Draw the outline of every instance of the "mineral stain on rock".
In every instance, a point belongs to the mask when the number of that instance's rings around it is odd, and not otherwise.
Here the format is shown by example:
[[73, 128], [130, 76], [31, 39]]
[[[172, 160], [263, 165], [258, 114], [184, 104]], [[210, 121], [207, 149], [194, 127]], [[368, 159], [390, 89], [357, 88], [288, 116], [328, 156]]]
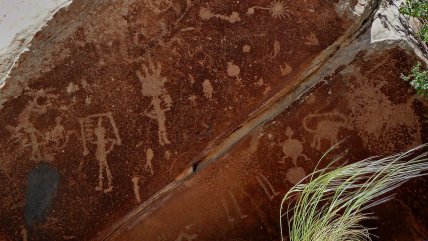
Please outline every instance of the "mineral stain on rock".
[[28, 227], [32, 227], [35, 222], [42, 221], [46, 216], [53, 200], [56, 194], [57, 187], [60, 179], [58, 171], [52, 167], [45, 163], [40, 164], [31, 170], [28, 176], [28, 182], [25, 194], [26, 201], [24, 214], [25, 222], [28, 226]]

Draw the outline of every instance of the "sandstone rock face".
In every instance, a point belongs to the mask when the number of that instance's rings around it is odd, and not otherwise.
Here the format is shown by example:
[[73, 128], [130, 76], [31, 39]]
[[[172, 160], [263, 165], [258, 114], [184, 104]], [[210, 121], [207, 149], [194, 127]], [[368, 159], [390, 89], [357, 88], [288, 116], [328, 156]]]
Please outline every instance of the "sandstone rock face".
[[[406, 73], [417, 60], [423, 60], [424, 53], [416, 50], [414, 38], [399, 34], [404, 28], [392, 4], [374, 1], [336, 1], [308, 0], [298, 4], [280, 0], [222, 1], [94, 1], [89, 2], [75, 0], [67, 11], [60, 11], [44, 30], [37, 34], [30, 51], [24, 55], [1, 91], [0, 101], [1, 139], [0, 192], [3, 198], [0, 204], [0, 237], [10, 240], [279, 240], [278, 211], [281, 197], [290, 187], [312, 171], [321, 155], [332, 145], [346, 138], [338, 152], [346, 151], [350, 162], [369, 156], [400, 151], [428, 141], [428, 101], [416, 96], [408, 84], [400, 80], [400, 73]], [[406, 231], [388, 232], [401, 222], [374, 222], [380, 227], [377, 233], [384, 241], [401, 236], [403, 241], [427, 237], [428, 222], [420, 209], [427, 198], [422, 178], [399, 190], [399, 199], [375, 210], [381, 219], [398, 219], [387, 210], [400, 208], [400, 216], [408, 218]], [[389, 10], [396, 14], [382, 14]]]
[[72, 2], [69, 0], [47, 0], [34, 2], [30, 0], [22, 0], [18, 1], [4, 1], [0, 2], [0, 31], [2, 34], [0, 40], [0, 85], [1, 87], [21, 54], [27, 50], [35, 34], [40, 31], [47, 21], [51, 19], [55, 13], [64, 7], [66, 7]]

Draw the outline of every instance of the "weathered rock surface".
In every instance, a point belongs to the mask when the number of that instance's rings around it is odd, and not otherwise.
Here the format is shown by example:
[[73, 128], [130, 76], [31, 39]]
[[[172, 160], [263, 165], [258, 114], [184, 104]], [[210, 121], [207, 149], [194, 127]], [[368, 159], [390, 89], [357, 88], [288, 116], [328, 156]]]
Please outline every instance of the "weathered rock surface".
[[25, 0], [19, 1], [4, 1], [0, 2], [0, 30], [1, 34], [0, 43], [0, 85], [1, 87], [14, 65], [19, 58], [21, 54], [27, 50], [35, 34], [40, 31], [47, 21], [51, 19], [57, 11], [64, 7], [67, 7], [71, 2], [71, 0], [53, 0], [37, 1], [37, 2]]
[[[279, 240], [278, 217], [278, 207], [285, 192], [313, 169], [323, 154], [332, 145], [346, 138], [338, 150], [325, 160], [325, 164], [338, 154], [348, 151], [346, 157], [347, 161], [355, 161], [372, 155], [393, 153], [428, 141], [428, 118], [424, 115], [428, 110], [427, 103], [415, 97], [413, 93], [399, 77], [400, 73], [409, 69], [414, 62], [413, 56], [399, 48], [391, 48], [381, 52], [361, 53], [355, 61], [341, 68], [318, 85], [316, 89], [299, 104], [293, 106], [265, 125], [255, 130], [230, 152], [228, 156], [216, 162], [184, 183], [161, 202], [145, 211], [145, 214], [126, 224], [116, 237], [110, 240], [140, 240], [140, 236], [147, 240], [187, 240], [179, 237], [198, 237], [193, 240]], [[407, 185], [400, 190], [399, 198], [379, 209], [380, 220], [370, 224], [381, 228], [376, 232], [383, 240], [418, 240], [428, 235], [426, 231], [417, 233], [427, 227], [428, 223], [426, 218], [417, 214], [421, 206], [413, 203], [412, 199], [427, 200], [428, 196], [423, 192], [415, 197], [414, 190], [426, 190], [426, 186], [417, 186]], [[405, 221], [406, 229], [398, 231], [404, 216], [406, 220], [416, 220], [412, 223]], [[394, 206], [400, 210], [400, 214], [394, 214]]]
[[[0, 105], [2, 161], [0, 167], [1, 192], [0, 215], [0, 234], [12, 240], [85, 240], [94, 239], [129, 240], [279, 240], [278, 215], [280, 197], [295, 183], [312, 170], [324, 151], [347, 136], [340, 150], [348, 150], [348, 160], [354, 161], [370, 155], [392, 153], [426, 142], [428, 138], [428, 102], [414, 95], [413, 90], [399, 78], [424, 54], [414, 51], [415, 40], [392, 32], [404, 28], [384, 12], [394, 8], [388, 4], [379, 7], [377, 1], [337, 1], [308, 0], [297, 6], [284, 1], [159, 1], [73, 2], [68, 12], [60, 12], [36, 38], [31, 51], [24, 56], [1, 92]], [[397, 201], [379, 208], [378, 235], [384, 240], [392, 240], [391, 235], [407, 240], [427, 239], [428, 220], [418, 210], [428, 198], [421, 179], [402, 188]], [[400, 208], [400, 216], [409, 218], [408, 229], [395, 233], [387, 231], [401, 222], [381, 222], [396, 215], [386, 210]]]

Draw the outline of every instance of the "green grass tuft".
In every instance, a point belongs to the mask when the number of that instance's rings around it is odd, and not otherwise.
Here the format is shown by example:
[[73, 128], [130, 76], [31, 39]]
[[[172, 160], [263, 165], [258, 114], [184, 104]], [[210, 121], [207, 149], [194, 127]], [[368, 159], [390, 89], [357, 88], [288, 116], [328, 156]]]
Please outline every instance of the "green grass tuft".
[[[423, 145], [405, 152], [381, 158], [375, 157], [333, 169], [332, 166], [339, 161], [341, 157], [336, 158], [328, 167], [316, 171], [289, 190], [282, 200], [280, 214], [281, 235], [283, 241], [283, 226], [282, 221], [285, 215], [288, 221], [290, 241], [363, 241], [372, 240], [369, 233], [370, 229], [361, 225], [362, 221], [372, 218], [372, 214], [367, 212], [369, 208], [390, 200], [393, 196], [390, 192], [410, 179], [423, 175], [428, 169], [428, 152], [421, 153], [428, 145]], [[288, 209], [284, 208], [284, 203], [288, 203]]]

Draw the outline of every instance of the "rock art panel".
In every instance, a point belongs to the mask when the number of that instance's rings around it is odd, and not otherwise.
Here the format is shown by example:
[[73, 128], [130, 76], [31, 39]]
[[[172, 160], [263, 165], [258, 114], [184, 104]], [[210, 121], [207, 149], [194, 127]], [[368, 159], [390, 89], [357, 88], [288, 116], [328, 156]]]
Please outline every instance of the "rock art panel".
[[[0, 206], [0, 235], [11, 239], [46, 240], [91, 240], [99, 236], [105, 237], [117, 221], [138, 209], [165, 186], [177, 180], [179, 175], [188, 170], [210, 150], [257, 113], [269, 101], [274, 101], [276, 94], [290, 92], [307, 72], [306, 68], [317, 60], [327, 58], [326, 50], [360, 24], [354, 19], [336, 14], [336, 4], [319, 0], [305, 2], [304, 8], [284, 1], [192, 1], [188, 0], [122, 1], [92, 1], [74, 0], [67, 11], [60, 11], [34, 39], [29, 52], [25, 53], [0, 91], [0, 120], [5, 128], [0, 128], [0, 145], [2, 162], [0, 166], [0, 193], [4, 198]], [[24, 214], [25, 204], [24, 191], [27, 186], [27, 174], [40, 163], [47, 163], [58, 172], [61, 181], [45, 219], [30, 229], [25, 226]], [[228, 191], [218, 194], [215, 210], [222, 213], [221, 221], [230, 224], [221, 201], [222, 197], [230, 210], [230, 217], [235, 219], [233, 226], [255, 214], [270, 229], [268, 215], [260, 209], [252, 191], [238, 185], [230, 189], [246, 218], [242, 220]], [[242, 176], [250, 175], [254, 190], [272, 203], [279, 199], [282, 185], [290, 184], [284, 173], [279, 183], [260, 166], [246, 173], [238, 173]], [[198, 241], [204, 235], [196, 222], [191, 221], [177, 226], [167, 240], [176, 240], [182, 231], [191, 240], [196, 233]], [[284, 155], [280, 145], [288, 138], [271, 135], [270, 144], [275, 148], [275, 166]], [[246, 160], [255, 160], [261, 146], [255, 138], [250, 151], [242, 156]], [[319, 43], [308, 48], [305, 44], [308, 33], [314, 33]], [[291, 159], [280, 166], [284, 171], [294, 167]], [[295, 134], [289, 138], [303, 140], [296, 134], [304, 131], [290, 125]], [[307, 171], [307, 162], [297, 159], [297, 165]], [[310, 149], [305, 141], [303, 154], [310, 156]], [[306, 7], [316, 9], [321, 15], [306, 11]], [[252, 210], [240, 203], [245, 199]], [[189, 231], [185, 228], [187, 224], [194, 224]]]
[[[317, 166], [319, 160], [326, 150], [339, 141], [344, 141], [320, 162], [320, 167], [324, 167], [338, 155], [346, 155], [340, 164], [357, 161], [380, 152], [384, 154], [396, 152], [427, 141], [419, 128], [427, 128], [425, 112], [418, 111], [418, 107], [407, 103], [420, 103], [412, 88], [400, 79], [400, 73], [408, 71], [415, 59], [404, 50], [391, 48], [380, 52], [362, 53], [348, 67], [332, 70], [332, 74], [305, 98], [299, 103], [292, 106], [245, 138], [218, 160], [208, 167], [195, 174], [191, 180], [186, 181], [162, 202], [162, 206], [150, 206], [146, 216], [138, 221], [126, 224], [112, 240], [134, 240], [133, 237], [144, 234], [163, 233], [166, 238], [174, 239], [182, 223], [192, 222], [195, 226], [194, 232], [199, 234], [198, 240], [280, 240], [277, 215], [282, 196], [292, 185], [297, 183]], [[420, 226], [428, 228], [428, 222], [421, 221], [416, 225], [408, 225], [408, 229], [393, 234], [389, 230], [400, 230], [404, 220], [415, 220], [413, 212], [420, 210], [420, 205], [405, 197], [416, 190], [426, 192], [426, 185], [409, 184], [397, 190], [399, 198], [393, 199], [408, 208], [399, 218], [391, 218], [391, 210], [395, 210], [396, 202], [387, 203], [373, 210], [378, 219], [371, 221], [371, 226], [379, 228], [373, 232], [383, 240], [390, 240], [396, 237], [416, 237]], [[383, 130], [389, 139], [368, 138], [371, 134], [360, 129], [359, 117], [376, 110], [379, 129], [370, 130]], [[364, 91], [368, 93], [376, 92], [379, 98], [384, 98], [384, 105], [387, 99], [400, 112], [406, 113], [405, 117], [400, 115], [391, 116], [389, 108], [379, 108], [379, 103], [374, 101], [375, 95], [364, 103], [358, 102], [358, 118], [355, 114], [356, 93]], [[401, 136], [412, 136], [401, 140], [402, 145], [397, 145], [390, 130]], [[385, 60], [380, 68], [371, 63], [378, 63], [381, 55]], [[393, 127], [397, 122], [404, 128], [399, 131]], [[171, 220], [170, 216], [173, 211], [177, 219]], [[414, 182], [426, 182], [425, 178], [420, 178]], [[349, 71], [349, 68], [357, 68], [361, 71]], [[384, 77], [385, 69], [392, 72]], [[408, 106], [406, 112], [402, 106]], [[163, 223], [155, 227], [154, 223]], [[383, 85], [375, 85], [384, 81]], [[376, 146], [378, 151], [372, 151]]]

